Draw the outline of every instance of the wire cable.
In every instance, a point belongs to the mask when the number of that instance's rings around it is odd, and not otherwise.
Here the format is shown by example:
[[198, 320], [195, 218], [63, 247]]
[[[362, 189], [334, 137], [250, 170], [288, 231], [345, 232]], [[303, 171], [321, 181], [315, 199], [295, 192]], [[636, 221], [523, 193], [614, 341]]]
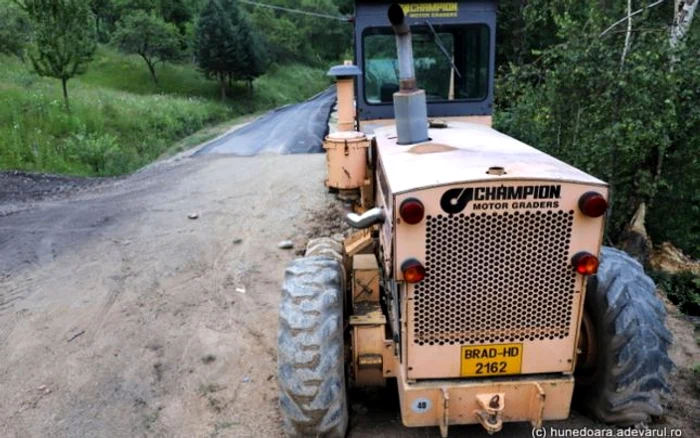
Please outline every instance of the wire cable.
[[249, 0], [238, 0], [239, 2], [260, 7], [283, 11], [291, 13], [294, 13], [321, 18], [331, 19], [339, 21], [347, 22], [352, 21], [347, 17], [338, 16], [332, 15], [319, 13], [300, 10], [287, 8], [280, 6], [265, 4]]

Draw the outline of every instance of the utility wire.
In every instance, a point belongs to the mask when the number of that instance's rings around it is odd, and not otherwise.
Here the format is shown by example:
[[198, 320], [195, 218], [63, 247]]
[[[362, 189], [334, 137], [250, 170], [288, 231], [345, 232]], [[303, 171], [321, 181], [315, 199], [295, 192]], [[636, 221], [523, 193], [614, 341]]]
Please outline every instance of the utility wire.
[[291, 13], [295, 13], [305, 15], [321, 18], [331, 19], [339, 21], [348, 22], [351, 20], [346, 17], [332, 15], [312, 12], [294, 9], [287, 8], [279, 6], [260, 3], [254, 1], [248, 0], [238, 0], [239, 2], [260, 7], [283, 11]]

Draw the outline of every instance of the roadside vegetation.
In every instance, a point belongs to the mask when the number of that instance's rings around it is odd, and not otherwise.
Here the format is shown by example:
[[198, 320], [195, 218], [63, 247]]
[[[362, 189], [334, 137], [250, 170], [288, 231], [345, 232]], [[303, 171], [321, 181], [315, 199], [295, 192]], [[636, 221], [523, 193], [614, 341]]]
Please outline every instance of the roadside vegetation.
[[[224, 121], [306, 99], [331, 85], [324, 72], [337, 58], [309, 57], [311, 40], [307, 39], [295, 52], [278, 56], [257, 25], [276, 20], [265, 11], [261, 20], [233, 0], [0, 0], [0, 114], [0, 169], [23, 170], [86, 176], [109, 176], [129, 173], [156, 159], [175, 143], [205, 127], [218, 126]], [[317, 6], [329, 12], [340, 14], [336, 6], [330, 2]], [[211, 10], [226, 11], [211, 21]], [[305, 27], [299, 25], [295, 32], [303, 34]], [[317, 46], [328, 44], [321, 38]]]
[[[231, 101], [220, 102], [217, 84], [202, 79], [193, 67], [178, 65], [165, 65], [160, 70], [160, 86], [155, 85], [137, 57], [125, 57], [109, 49], [100, 49], [89, 73], [71, 81], [71, 111], [65, 111], [61, 89], [55, 81], [26, 72], [26, 67], [18, 60], [0, 55], [0, 102], [0, 167], [7, 169], [36, 171], [86, 176], [109, 176], [129, 173], [156, 159], [175, 142], [207, 126], [309, 97], [328, 85], [323, 70], [293, 65], [269, 71], [254, 82], [259, 91], [253, 96], [243, 83], [233, 88]], [[300, 86], [288, 87], [295, 80]]]

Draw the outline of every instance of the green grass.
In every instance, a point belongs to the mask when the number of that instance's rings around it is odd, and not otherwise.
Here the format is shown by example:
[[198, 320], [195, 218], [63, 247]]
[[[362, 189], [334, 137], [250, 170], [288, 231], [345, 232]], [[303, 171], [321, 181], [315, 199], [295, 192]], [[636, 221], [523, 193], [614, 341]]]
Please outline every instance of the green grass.
[[[299, 65], [276, 68], [256, 80], [253, 94], [242, 84], [236, 84], [229, 92], [230, 98], [222, 103], [217, 83], [207, 80], [191, 65], [159, 65], [159, 86], [152, 82], [145, 65], [138, 57], [124, 56], [110, 49], [101, 48], [86, 74], [69, 81], [71, 113], [64, 110], [59, 81], [41, 77], [29, 72], [29, 67], [18, 60], [0, 55], [0, 169], [24, 170], [66, 174], [108, 176], [129, 173], [158, 158], [171, 149], [175, 143], [191, 135], [191, 140], [178, 144], [180, 148], [188, 147], [198, 136], [192, 134], [243, 115], [302, 100], [330, 85], [323, 71]], [[200, 138], [207, 138], [208, 130]]]

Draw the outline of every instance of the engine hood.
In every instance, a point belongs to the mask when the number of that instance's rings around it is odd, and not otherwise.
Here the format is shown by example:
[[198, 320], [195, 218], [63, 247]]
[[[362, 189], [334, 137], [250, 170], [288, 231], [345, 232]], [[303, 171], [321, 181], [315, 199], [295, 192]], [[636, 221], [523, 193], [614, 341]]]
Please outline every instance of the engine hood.
[[[375, 131], [380, 164], [391, 192], [397, 194], [438, 186], [481, 181], [488, 182], [514, 180], [546, 180], [606, 186], [606, 183], [534, 148], [484, 125], [460, 122], [450, 122], [446, 128], [434, 128], [429, 130], [430, 141], [409, 146], [397, 145], [396, 127], [392, 126], [383, 127]], [[502, 175], [494, 175], [487, 173], [491, 167], [502, 167], [506, 172]]]

